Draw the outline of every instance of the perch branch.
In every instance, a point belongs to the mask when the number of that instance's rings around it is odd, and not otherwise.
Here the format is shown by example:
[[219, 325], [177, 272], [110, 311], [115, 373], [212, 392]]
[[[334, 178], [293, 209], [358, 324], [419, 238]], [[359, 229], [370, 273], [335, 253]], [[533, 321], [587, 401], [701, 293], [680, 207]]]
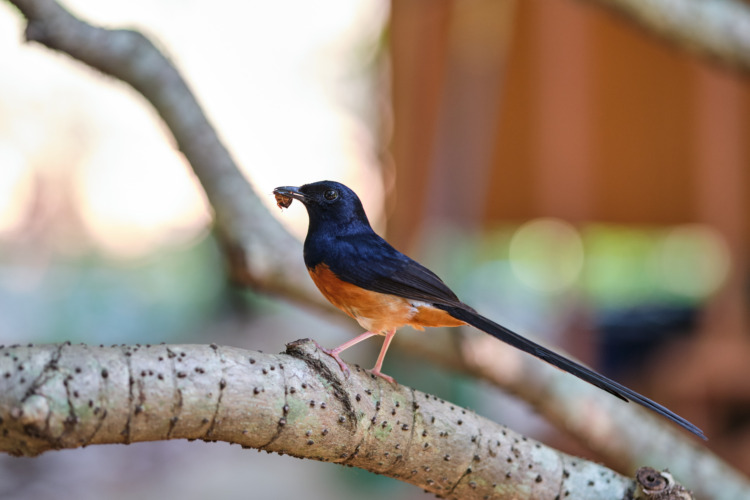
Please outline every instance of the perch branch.
[[[127, 443], [172, 439], [224, 441], [271, 452], [359, 467], [407, 482], [446, 498], [591, 499], [621, 499], [636, 488], [636, 482], [597, 464], [566, 455], [443, 400], [401, 385], [395, 387], [355, 366], [347, 380], [332, 357], [322, 354], [311, 340], [290, 343], [285, 354], [273, 355], [222, 346], [185, 345], [103, 346], [72, 345], [14, 346], [0, 348], [0, 451], [17, 455], [35, 456], [45, 451], [106, 443]], [[657, 471], [645, 475], [652, 489], [659, 486]]]

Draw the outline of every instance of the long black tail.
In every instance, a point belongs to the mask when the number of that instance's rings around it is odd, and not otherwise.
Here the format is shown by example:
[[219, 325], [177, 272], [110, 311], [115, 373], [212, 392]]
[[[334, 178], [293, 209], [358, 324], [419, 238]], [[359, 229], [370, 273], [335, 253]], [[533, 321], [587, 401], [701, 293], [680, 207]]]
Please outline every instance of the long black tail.
[[473, 326], [489, 334], [506, 343], [543, 360], [625, 401], [632, 400], [671, 420], [704, 440], [707, 439], [699, 428], [687, 420], [655, 402], [616, 382], [611, 380], [596, 372], [562, 356], [494, 322], [469, 309], [434, 304], [435, 306], [446, 311], [452, 316]]

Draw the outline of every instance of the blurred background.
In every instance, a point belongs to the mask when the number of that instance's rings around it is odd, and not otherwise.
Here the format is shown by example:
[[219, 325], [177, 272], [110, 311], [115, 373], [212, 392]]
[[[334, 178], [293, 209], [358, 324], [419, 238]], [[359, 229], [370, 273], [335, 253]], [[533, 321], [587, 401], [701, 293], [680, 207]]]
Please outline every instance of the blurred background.
[[[397, 0], [291, 0], [236, 2], [221, 0], [103, 2], [71, 0], [64, 5], [93, 24], [140, 29], [174, 60], [260, 197], [291, 231], [303, 238], [308, 217], [299, 203], [280, 214], [270, 193], [273, 187], [331, 178], [346, 183], [361, 195], [371, 219], [393, 244], [436, 270], [466, 302], [506, 325], [552, 343], [695, 422], [712, 438], [707, 445], [737, 468], [750, 474], [750, 369], [748, 243], [750, 232], [750, 88], [747, 78], [675, 48], [600, 7], [571, 0]], [[359, 326], [345, 319], [336, 324], [281, 301], [236, 288], [227, 281], [220, 251], [210, 232], [210, 211], [200, 188], [154, 111], [130, 88], [48, 49], [23, 42], [23, 18], [9, 3], [0, 3], [0, 332], [0, 343], [69, 341], [94, 343], [215, 342], [278, 353], [289, 340], [310, 336], [332, 347], [359, 333]], [[354, 469], [257, 453], [223, 444], [168, 442], [68, 450], [31, 459], [0, 456], [0, 498], [148, 498], [160, 496], [246, 498], [249, 484], [257, 498], [423, 498], [416, 488]], [[455, 402], [569, 452], [596, 458], [501, 392], [393, 350], [383, 370], [404, 383]], [[370, 367], [380, 346], [376, 341], [347, 352], [347, 359]]]

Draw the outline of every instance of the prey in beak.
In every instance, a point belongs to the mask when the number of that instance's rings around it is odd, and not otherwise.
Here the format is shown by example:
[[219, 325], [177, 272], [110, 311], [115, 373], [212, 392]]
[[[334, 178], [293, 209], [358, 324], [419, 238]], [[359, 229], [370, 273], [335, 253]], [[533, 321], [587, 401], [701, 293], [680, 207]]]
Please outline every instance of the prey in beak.
[[281, 209], [288, 208], [295, 199], [302, 201], [304, 200], [304, 195], [299, 191], [299, 187], [291, 186], [281, 186], [283, 187], [278, 187], [273, 190], [277, 205]]

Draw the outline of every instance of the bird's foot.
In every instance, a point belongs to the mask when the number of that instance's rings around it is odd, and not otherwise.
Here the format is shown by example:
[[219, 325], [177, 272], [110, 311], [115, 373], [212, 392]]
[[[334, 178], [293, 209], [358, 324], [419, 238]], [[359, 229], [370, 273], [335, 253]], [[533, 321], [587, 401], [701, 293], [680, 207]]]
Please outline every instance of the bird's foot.
[[314, 343], [320, 351], [332, 357], [337, 362], [341, 369], [344, 374], [345, 378], [348, 378], [350, 374], [350, 369], [346, 364], [340, 357], [338, 353], [341, 352], [336, 349], [328, 349], [323, 347], [314, 340], [313, 341]]
[[385, 374], [384, 374], [375, 368], [371, 370], [371, 374], [378, 377], [382, 378], [388, 382], [395, 385], [398, 385], [394, 378]]

